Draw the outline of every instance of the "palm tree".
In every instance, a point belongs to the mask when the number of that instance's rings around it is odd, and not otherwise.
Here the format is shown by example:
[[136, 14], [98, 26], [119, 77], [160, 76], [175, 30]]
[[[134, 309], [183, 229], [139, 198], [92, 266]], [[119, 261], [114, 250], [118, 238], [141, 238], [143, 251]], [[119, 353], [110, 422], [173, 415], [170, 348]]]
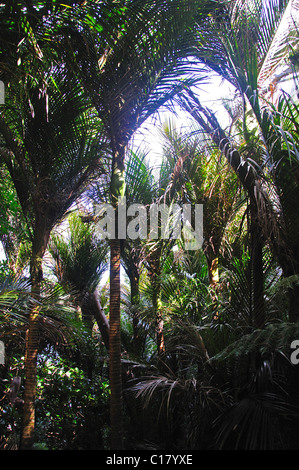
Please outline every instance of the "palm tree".
[[[103, 123], [110, 142], [113, 158], [110, 186], [111, 199], [117, 211], [117, 200], [125, 195], [125, 159], [128, 143], [138, 127], [162, 105], [172, 98], [185, 85], [190, 69], [190, 63], [185, 57], [192, 52], [191, 33], [194, 22], [193, 17], [197, 15], [203, 20], [214, 2], [203, 2], [199, 6], [193, 2], [180, 0], [173, 2], [132, 0], [128, 2], [113, 3], [107, 2], [95, 3], [76, 10], [76, 19], [73, 10], [70, 17], [67, 13], [57, 29], [63, 40], [66, 61], [83, 83]], [[117, 238], [110, 241], [110, 367], [112, 444], [114, 448], [122, 447], [121, 412], [122, 405], [121, 396], [120, 343], [120, 243]], [[176, 71], [180, 71], [179, 78]]]
[[175, 129], [174, 124], [169, 122], [163, 126], [164, 146], [164, 153], [169, 162], [171, 169], [170, 182], [166, 190], [177, 201], [193, 204], [203, 204], [203, 233], [204, 237], [203, 248], [207, 261], [210, 284], [212, 287], [217, 285], [219, 279], [218, 260], [226, 229], [237, 209], [238, 205], [242, 200], [242, 195], [239, 190], [239, 183], [236, 177], [219, 153], [204, 135], [198, 133], [198, 129], [194, 128], [186, 131]]
[[[143, 341], [141, 336], [138, 313], [138, 308], [140, 301], [140, 291], [139, 287], [142, 271], [143, 249], [144, 241], [138, 237], [136, 240], [126, 239], [121, 241], [121, 253], [122, 263], [130, 283], [130, 309], [132, 313], [133, 329], [133, 348], [136, 355], [140, 354]], [[155, 184], [152, 172], [146, 159], [146, 154], [139, 149], [134, 151], [130, 150], [126, 164], [125, 178], [126, 188], [126, 202], [128, 206], [135, 203], [141, 204], [148, 209], [153, 200], [155, 192]]]
[[[266, 96], [263, 91], [265, 70], [274, 74], [275, 54], [280, 60], [286, 59], [288, 51], [287, 40], [292, 37], [295, 28], [288, 28], [288, 35], [284, 34], [282, 40], [278, 40], [281, 24], [285, 17], [285, 13], [291, 2], [282, 2], [278, 5], [274, 2], [251, 2], [235, 1], [228, 4], [223, 3], [220, 9], [215, 11], [210, 26], [210, 42], [205, 44], [204, 49], [199, 47], [198, 53], [209, 67], [235, 86], [236, 93], [239, 98], [243, 116], [241, 122], [243, 129], [241, 144], [235, 144], [226, 131], [221, 126], [212, 112], [203, 106], [191, 90], [182, 100], [182, 106], [193, 114], [192, 115], [223, 153], [238, 176], [250, 199], [251, 223], [252, 268], [254, 272], [256, 315], [257, 325], [264, 325], [263, 294], [262, 249], [266, 240], [270, 240], [283, 268], [284, 272], [289, 272], [286, 265], [292, 263], [292, 274], [297, 273], [296, 247], [292, 245], [291, 238], [287, 241], [281, 223], [282, 212], [278, 213], [276, 208], [283, 203], [275, 187], [281, 167], [297, 165], [292, 156], [291, 146], [289, 142], [282, 142], [277, 146], [274, 142], [278, 143], [277, 137], [282, 128], [275, 127], [275, 117], [280, 113], [267, 106]], [[269, 197], [269, 184], [264, 182], [266, 173], [274, 184], [275, 199]], [[297, 318], [296, 308], [291, 300], [291, 318]], [[290, 223], [285, 219], [285, 225]], [[278, 50], [282, 53], [276, 54]], [[286, 211], [283, 217], [287, 216]], [[294, 191], [296, 186], [294, 181]]]
[[49, 245], [49, 250], [54, 260], [53, 273], [57, 278], [60, 285], [74, 297], [76, 305], [81, 309], [83, 323], [86, 323], [88, 328], [92, 327], [94, 317], [101, 333], [103, 341], [108, 351], [109, 349], [109, 324], [99, 298], [99, 284], [107, 266], [107, 244], [101, 240], [97, 240], [94, 227], [84, 223], [78, 215], [75, 213], [68, 217], [68, 233], [61, 235], [57, 232], [52, 234]]
[[[153, 176], [150, 190], [144, 194], [151, 199], [144, 200], [148, 210], [148, 224], [150, 229], [141, 248], [141, 256], [142, 264], [146, 269], [146, 278], [144, 284], [143, 289], [150, 301], [151, 307], [145, 316], [150, 317], [155, 326], [155, 334], [157, 350], [158, 366], [163, 369], [164, 365], [166, 348], [164, 334], [164, 321], [163, 308], [161, 296], [162, 277], [164, 265], [166, 265], [172, 249], [176, 243], [176, 239], [167, 239], [163, 233], [168, 223], [171, 228], [172, 219], [172, 215], [171, 205], [173, 200], [167, 192], [167, 186], [171, 177], [171, 166], [165, 157], [162, 154], [162, 161], [157, 174]], [[151, 233], [151, 211], [152, 207], [159, 207], [161, 203], [162, 212], [165, 209], [163, 217], [157, 217], [157, 224], [158, 234]], [[167, 220], [165, 219], [166, 214]]]
[[[42, 259], [48, 244], [50, 233], [55, 224], [59, 221], [81, 192], [85, 183], [94, 175], [99, 173], [102, 151], [102, 130], [98, 120], [90, 111], [89, 103], [84, 99], [80, 86], [67, 75], [64, 70], [57, 67], [51, 73], [45, 74], [42, 85], [37, 84], [29, 78], [19, 86], [12, 83], [5, 110], [1, 110], [0, 123], [0, 131], [5, 143], [1, 148], [1, 155], [8, 168], [29, 227], [31, 240], [30, 274], [32, 293], [35, 297], [39, 297], [42, 278]], [[35, 417], [34, 410], [34, 403], [36, 379], [36, 361], [38, 346], [38, 334], [39, 312], [38, 303], [30, 310], [26, 354], [26, 378], [23, 435], [22, 446], [28, 448], [32, 447]], [[27, 101], [23, 96], [26, 91]]]
[[[276, 442], [284, 442], [279, 428], [285, 417], [290, 417], [290, 403], [297, 405], [295, 391], [298, 387], [298, 378], [296, 372], [290, 373], [288, 367], [281, 382], [280, 350], [290, 347], [291, 339], [285, 334], [296, 335], [297, 326], [271, 324], [265, 328], [265, 304], [261, 307], [259, 303], [261, 299], [269, 301], [269, 291], [266, 296], [261, 289], [265, 284], [264, 254], [262, 250], [266, 241], [272, 245], [275, 254], [280, 253], [279, 260], [284, 268], [294, 269], [296, 248], [291, 255], [286, 248], [294, 246], [294, 229], [287, 242], [281, 227], [283, 212], [281, 207], [283, 199], [289, 191], [296, 195], [296, 178], [284, 169], [289, 165], [296, 169], [297, 165], [295, 158], [297, 137], [296, 126], [297, 106], [284, 95], [284, 108], [271, 105], [263, 115], [263, 105], [268, 104], [261, 99], [261, 91], [254, 82], [257, 76], [253, 42], [264, 33], [264, 42], [259, 51], [264, 52], [271, 43], [285, 11], [286, 3], [266, 2], [239, 2], [228, 2], [228, 8], [215, 12], [215, 20], [209, 33], [211, 41], [205, 42], [202, 35], [200, 43], [203, 47], [199, 52], [210, 67], [234, 83], [244, 113], [240, 121], [241, 135], [232, 136], [219, 123], [211, 111], [203, 107], [198, 97], [191, 91], [184, 98], [183, 105], [192, 115], [228, 160], [250, 198], [252, 212], [249, 219], [251, 234], [251, 259], [255, 266], [250, 266], [250, 282], [254, 281], [254, 330], [250, 322], [251, 335], [244, 336], [222, 353], [224, 369], [212, 370], [213, 380], [218, 382], [223, 373], [226, 380], [232, 377], [232, 389], [227, 391], [228, 411], [215, 422], [219, 430], [217, 437], [220, 447], [235, 445], [244, 448], [273, 448]], [[145, 390], [151, 394], [159, 388], [170, 391], [165, 401], [168, 405], [176, 387], [182, 391], [181, 378], [157, 377], [145, 384]], [[232, 279], [233, 295], [238, 290], [237, 277], [243, 284], [243, 290], [238, 292], [240, 304], [236, 305], [236, 320], [240, 319], [240, 305], [245, 302], [241, 295], [245, 289], [246, 297], [251, 291], [251, 285], [244, 289], [244, 280], [246, 276], [240, 261]], [[278, 175], [288, 177], [288, 184], [278, 193], [275, 182]], [[233, 398], [231, 391], [241, 384], [242, 392], [232, 407], [229, 401]], [[226, 369], [229, 350], [236, 360], [234, 370]], [[252, 13], [248, 16], [248, 9], [261, 4], [259, 20]], [[290, 401], [284, 399], [284, 381], [287, 376]], [[227, 331], [220, 322], [217, 339], [221, 341], [221, 332]], [[203, 328], [204, 339], [214, 332], [209, 328]], [[274, 352], [269, 345], [274, 337], [278, 344]], [[229, 295], [228, 303], [231, 307], [237, 297]], [[270, 53], [265, 62], [260, 55], [259, 65], [267, 63]], [[254, 423], [258, 425], [248, 429], [248, 423]], [[255, 225], [255, 220], [262, 221], [260, 225]], [[298, 220], [293, 212], [293, 221]], [[277, 166], [281, 166], [281, 171], [277, 172]], [[290, 130], [290, 134], [286, 135], [286, 129]], [[215, 47], [211, 54], [211, 45]], [[196, 349], [192, 349], [192, 358]], [[246, 374], [239, 377], [241, 371]], [[193, 376], [192, 384], [196, 382]], [[183, 346], [180, 340], [181, 351]], [[283, 349], [280, 340], [284, 343]], [[235, 16], [230, 16], [233, 11]], [[272, 58], [273, 65], [275, 54]]]
[[[271, 247], [285, 276], [289, 277], [288, 286], [292, 285], [289, 298], [289, 319], [295, 323], [298, 318], [298, 290], [296, 284], [298, 269], [298, 232], [297, 227], [299, 215], [295, 215], [293, 202], [298, 198], [298, 184], [296, 175], [298, 166], [297, 127], [297, 99], [295, 95], [291, 97], [285, 93], [279, 93], [276, 89], [280, 71], [275, 58], [286, 58], [290, 69], [295, 60], [298, 41], [294, 44], [292, 36], [296, 27], [292, 31], [287, 28], [278, 42], [278, 33], [288, 5], [296, 6], [295, 2], [251, 2], [235, 1], [223, 8], [221, 17], [215, 14], [210, 33], [211, 41], [199, 52], [211, 68], [234, 84], [242, 111], [239, 128], [243, 133], [232, 137], [219, 123], [212, 112], [204, 107], [198, 98], [191, 91], [185, 98], [183, 106], [190, 111], [202, 128], [211, 136], [211, 140], [219, 147], [238, 176], [249, 197], [251, 212], [249, 222], [251, 241], [251, 281], [253, 285], [255, 328], [265, 327], [265, 312], [267, 296], [264, 295], [265, 276], [264, 261], [264, 247]], [[292, 403], [298, 406], [294, 391], [298, 388], [298, 373], [286, 370], [288, 389]], [[263, 360], [270, 369], [273, 365], [266, 354], [255, 350], [253, 357], [257, 358], [255, 374], [262, 374]], [[270, 82], [264, 82], [264, 70], [270, 72]], [[248, 443], [255, 445], [254, 429]], [[240, 412], [248, 397], [237, 407]], [[228, 418], [231, 422], [237, 417], [233, 414]], [[261, 408], [260, 416], [266, 416]], [[288, 48], [290, 38], [292, 47]]]

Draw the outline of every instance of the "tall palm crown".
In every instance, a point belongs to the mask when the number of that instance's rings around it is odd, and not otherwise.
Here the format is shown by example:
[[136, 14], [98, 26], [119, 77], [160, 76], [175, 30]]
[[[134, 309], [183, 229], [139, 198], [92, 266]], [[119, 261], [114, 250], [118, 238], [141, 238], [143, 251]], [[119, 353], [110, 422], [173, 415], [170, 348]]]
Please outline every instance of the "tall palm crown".
[[[190, 61], [185, 58], [193, 53], [194, 17], [203, 20], [216, 2], [204, 1], [199, 5], [188, 0], [165, 1], [159, 0], [151, 1], [131, 0], [113, 2], [107, 1], [97, 1], [89, 2], [82, 8], [78, 8], [69, 15], [67, 10], [60, 23], [55, 23], [53, 30], [60, 36], [63, 47], [62, 54], [68, 66], [81, 81], [101, 119], [110, 142], [113, 157], [110, 187], [112, 201], [117, 208], [118, 197], [125, 195], [125, 155], [128, 144], [133, 134], [139, 126], [163, 104], [175, 95], [187, 83], [181, 80], [183, 75], [187, 80], [191, 70]], [[110, 242], [110, 362], [112, 445], [118, 448], [122, 447], [120, 419], [121, 412], [120, 369], [120, 243], [117, 239]]]
[[[77, 10], [77, 16], [66, 17], [60, 32], [64, 33], [73, 54], [73, 63], [96, 108], [108, 131], [114, 149], [118, 151], [118, 146], [127, 144], [136, 128], [170, 98], [182, 87], [181, 78], [189, 76], [192, 64], [185, 58], [192, 53], [192, 19], [195, 14], [203, 18], [216, 2], [202, 2], [199, 9], [196, 3], [188, 1], [167, 2], [159, 0], [150, 1], [130, 0], [132, 1], [102, 2], [89, 2], [86, 7]], [[74, 22], [79, 20], [80, 28]]]
[[49, 84], [43, 93], [37, 86], [29, 86], [27, 102], [22, 101], [17, 89], [11, 90], [12, 101], [8, 100], [8, 107], [0, 115], [0, 129], [6, 145], [11, 153], [5, 153], [5, 149], [2, 145], [2, 153], [9, 167], [11, 175], [15, 183], [19, 198], [25, 213], [30, 218], [33, 225], [37, 223], [39, 216], [46, 219], [47, 229], [51, 229], [78, 195], [82, 185], [92, 173], [100, 169], [100, 162], [102, 155], [103, 142], [101, 138], [102, 130], [99, 121], [88, 109], [88, 103], [82, 99], [82, 94], [79, 86], [74, 83], [72, 87], [64, 74], [60, 74], [58, 69], [49, 80]]

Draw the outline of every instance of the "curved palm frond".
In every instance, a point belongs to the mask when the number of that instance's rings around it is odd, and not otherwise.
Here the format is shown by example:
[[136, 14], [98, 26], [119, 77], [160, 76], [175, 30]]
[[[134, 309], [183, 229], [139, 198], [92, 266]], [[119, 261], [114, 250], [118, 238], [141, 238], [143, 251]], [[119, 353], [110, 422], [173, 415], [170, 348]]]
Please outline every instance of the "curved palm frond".
[[82, 222], [80, 217], [76, 214], [72, 214], [69, 218], [68, 232], [61, 235], [57, 234], [53, 234], [49, 247], [50, 252], [55, 262], [53, 272], [57, 277], [62, 286], [69, 287], [71, 290], [76, 289], [81, 295], [85, 292], [93, 292], [101, 281], [101, 277], [107, 269], [107, 262], [108, 246], [105, 242], [97, 240], [94, 226]]
[[35, 305], [38, 305], [40, 312], [39, 325], [41, 333], [44, 338], [55, 344], [58, 340], [64, 344], [70, 343], [73, 334], [73, 330], [76, 326], [74, 318], [74, 307], [70, 301], [69, 297], [60, 286], [48, 285], [44, 284], [38, 298], [31, 293], [31, 284], [29, 280], [25, 278], [19, 277], [13, 278], [7, 277], [1, 282], [0, 295], [0, 335], [4, 340], [13, 341], [24, 341], [24, 334], [28, 327], [30, 309]]
[[1, 280], [0, 291], [0, 314], [2, 318], [1, 325], [2, 328], [7, 328], [10, 320], [14, 320], [23, 322], [26, 321], [26, 313], [28, 310], [29, 306], [32, 301], [30, 293], [30, 282], [24, 278], [12, 278], [8, 276]]
[[218, 361], [234, 359], [253, 353], [258, 353], [267, 355], [275, 353], [283, 356], [289, 363], [292, 350], [291, 349], [291, 344], [298, 336], [298, 325], [293, 323], [285, 322], [279, 322], [275, 323], [271, 323], [261, 330], [256, 330], [250, 333], [243, 335], [241, 339], [235, 341], [222, 351], [211, 358], [211, 361]]
[[[0, 127], [8, 147], [15, 155], [5, 158], [17, 190], [19, 198], [25, 213], [39, 210], [45, 213], [51, 228], [70, 206], [83, 189], [83, 185], [92, 175], [101, 171], [100, 161], [105, 151], [105, 141], [101, 124], [86, 101], [79, 85], [75, 81], [71, 84], [63, 70], [56, 69], [48, 75], [46, 80], [48, 84], [43, 94], [34, 86], [29, 85], [28, 93], [29, 101], [18, 99], [17, 93], [8, 101], [5, 116], [2, 112]], [[19, 142], [18, 146], [14, 145], [15, 141]]]
[[[64, 13], [63, 24], [52, 26], [67, 41], [70, 34], [72, 39], [71, 50], [78, 50], [77, 63], [79, 75], [93, 98], [93, 102], [109, 133], [113, 147], [118, 142], [128, 143], [134, 131], [162, 105], [173, 97], [186, 81], [191, 84], [192, 61], [185, 59], [186, 55], [192, 54], [192, 26], [195, 16], [203, 22], [207, 14], [214, 7], [214, 2], [202, 2], [199, 8], [194, 2], [186, 1], [165, 2], [160, 0], [153, 2], [146, 2], [138, 0], [133, 0], [124, 4], [107, 2], [94, 3], [83, 9], [72, 10], [70, 18], [68, 10]], [[79, 30], [75, 24], [76, 20], [80, 25]], [[167, 37], [167, 43], [162, 39]]]

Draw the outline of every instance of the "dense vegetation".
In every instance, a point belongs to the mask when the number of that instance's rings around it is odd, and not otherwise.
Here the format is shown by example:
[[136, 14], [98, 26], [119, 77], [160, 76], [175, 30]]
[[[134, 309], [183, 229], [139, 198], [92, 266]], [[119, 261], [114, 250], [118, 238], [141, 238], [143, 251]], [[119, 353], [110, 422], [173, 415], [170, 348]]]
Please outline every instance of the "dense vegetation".
[[[49, 450], [124, 449], [194, 450], [207, 449], [299, 449], [299, 367], [295, 348], [299, 341], [299, 155], [298, 44], [299, 7], [298, 0], [172, 0], [14, 1], [0, 3], [0, 80], [5, 84], [5, 103], [0, 103], [0, 238], [4, 254], [0, 267], [0, 339], [5, 347], [5, 361], [0, 366], [0, 449], [45, 449]], [[185, 238], [134, 237], [103, 239], [99, 231], [99, 206], [106, 202], [119, 216], [124, 196], [128, 206], [137, 203], [149, 209], [152, 204], [203, 206], [203, 244], [199, 250], [186, 249]], [[150, 122], [160, 136], [159, 164], [154, 163], [144, 141], [137, 147], [133, 137]], [[215, 108], [214, 91], [221, 81], [222, 98]], [[207, 106], [204, 89], [209, 91]]]

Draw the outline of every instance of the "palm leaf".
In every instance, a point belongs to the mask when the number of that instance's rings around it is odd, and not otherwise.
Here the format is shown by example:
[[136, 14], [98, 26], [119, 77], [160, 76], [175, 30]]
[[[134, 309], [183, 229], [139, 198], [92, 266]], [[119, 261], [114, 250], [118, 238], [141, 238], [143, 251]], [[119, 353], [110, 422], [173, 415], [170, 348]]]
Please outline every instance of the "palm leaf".
[[83, 296], [88, 292], [92, 293], [99, 283], [103, 274], [107, 268], [107, 257], [108, 245], [104, 242], [96, 239], [95, 230], [94, 226], [82, 222], [80, 217], [76, 214], [69, 216], [69, 222], [68, 233], [58, 234], [53, 234], [51, 240], [49, 248], [51, 254], [54, 260], [54, 265], [52, 269], [58, 280], [67, 289], [76, 290], [79, 295]]
[[298, 336], [298, 325], [293, 323], [283, 322], [279, 323], [272, 323], [268, 325], [262, 330], [256, 330], [251, 333], [244, 335], [238, 340], [234, 342], [222, 351], [211, 358], [211, 361], [219, 361], [237, 358], [253, 353], [269, 354], [274, 352], [283, 355], [287, 360], [291, 352], [291, 344]]
[[[57, 68], [52, 74], [47, 76], [48, 86], [41, 95], [38, 86], [29, 84], [28, 92], [29, 101], [23, 100], [17, 101], [17, 94], [8, 99], [6, 112], [0, 118], [1, 122], [0, 127], [6, 141], [6, 145], [14, 152], [13, 157], [7, 157], [6, 161], [16, 188], [24, 212], [34, 218], [33, 212], [37, 209], [45, 211], [50, 227], [63, 215], [83, 189], [86, 182], [101, 170], [100, 163], [101, 157], [105, 152], [102, 126], [84, 97], [81, 89], [76, 82], [71, 83], [63, 71]], [[50, 78], [55, 77], [55, 86]], [[19, 142], [18, 146], [14, 145], [15, 140]]]
[[[159, 0], [152, 2], [146, 2], [139, 0], [133, 0], [124, 4], [120, 2], [107, 2], [95, 3], [83, 11], [72, 12], [71, 18], [66, 11], [62, 27], [53, 27], [58, 34], [72, 37], [72, 46], [78, 50], [77, 59], [78, 73], [93, 99], [94, 104], [110, 136], [113, 147], [119, 141], [127, 143], [135, 130], [164, 103], [169, 100], [187, 83], [191, 83], [192, 62], [184, 57], [192, 52], [192, 22], [195, 15], [203, 19], [213, 5], [213, 2], [203, 2], [198, 10], [194, 2], [184, 1], [166, 2]], [[71, 59], [74, 66], [73, 57], [66, 58], [67, 62]], [[76, 21], [80, 23], [79, 30]], [[167, 37], [167, 43], [162, 39]]]

